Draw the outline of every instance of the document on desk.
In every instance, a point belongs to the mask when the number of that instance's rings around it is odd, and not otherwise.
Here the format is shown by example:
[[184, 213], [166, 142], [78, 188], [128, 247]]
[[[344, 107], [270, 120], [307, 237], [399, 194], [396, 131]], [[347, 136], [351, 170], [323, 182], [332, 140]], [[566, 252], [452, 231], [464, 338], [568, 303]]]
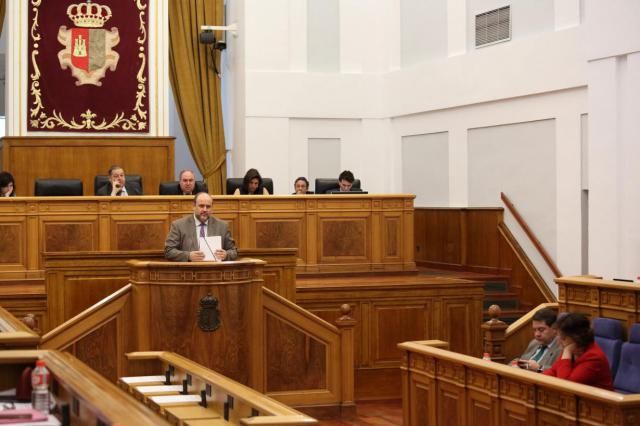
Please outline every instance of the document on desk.
[[210, 236], [206, 237], [199, 237], [199, 250], [204, 253], [205, 257], [204, 261], [219, 261], [215, 255], [215, 251], [222, 249], [221, 236]]

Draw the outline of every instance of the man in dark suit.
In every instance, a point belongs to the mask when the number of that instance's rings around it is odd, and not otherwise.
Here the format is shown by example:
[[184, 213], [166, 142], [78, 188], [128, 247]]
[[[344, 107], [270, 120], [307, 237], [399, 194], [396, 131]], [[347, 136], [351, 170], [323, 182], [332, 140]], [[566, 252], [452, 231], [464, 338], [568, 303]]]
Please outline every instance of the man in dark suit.
[[349, 170], [345, 170], [340, 173], [338, 180], [338, 186], [329, 189], [324, 192], [326, 193], [330, 193], [338, 191], [343, 192], [360, 191], [359, 189], [355, 190], [352, 187], [355, 180], [353, 173]]
[[198, 192], [197, 189], [197, 185], [194, 172], [190, 170], [182, 170], [179, 175], [179, 179], [178, 184], [174, 186], [170, 189], [168, 188], [164, 189], [163, 195], [194, 195]]
[[554, 326], [557, 316], [555, 310], [548, 308], [544, 308], [535, 312], [532, 320], [532, 324], [534, 332], [534, 338], [529, 344], [526, 350], [517, 362], [519, 367], [533, 371], [542, 372], [550, 368], [562, 352], [562, 347], [557, 337], [557, 332]]
[[108, 172], [109, 178], [109, 182], [98, 189], [95, 195], [104, 196], [119, 196], [142, 195], [142, 189], [136, 184], [126, 182], [126, 179], [124, 169], [120, 166], [116, 165], [112, 165]]
[[205, 255], [199, 248], [199, 238], [206, 236], [221, 236], [222, 249], [217, 249], [214, 254], [217, 260], [233, 260], [237, 258], [237, 250], [226, 223], [216, 218], [210, 214], [212, 209], [212, 198], [206, 192], [195, 195], [193, 213], [173, 222], [165, 243], [165, 257], [170, 260], [177, 261], [205, 261]]

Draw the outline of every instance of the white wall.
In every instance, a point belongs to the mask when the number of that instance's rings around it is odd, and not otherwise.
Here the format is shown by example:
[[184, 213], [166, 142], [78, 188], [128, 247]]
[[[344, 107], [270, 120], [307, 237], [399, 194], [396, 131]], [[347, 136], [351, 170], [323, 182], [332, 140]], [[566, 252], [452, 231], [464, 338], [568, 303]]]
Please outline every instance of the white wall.
[[[318, 22], [309, 23], [309, 2], [294, 0], [244, 0], [245, 14], [243, 109], [235, 124], [247, 134], [234, 138], [234, 165], [252, 166], [275, 178], [276, 192], [290, 192], [292, 179], [309, 171], [308, 140], [315, 138], [333, 138], [340, 141], [340, 167], [352, 169], [370, 192], [398, 192], [410, 187], [409, 179], [423, 163], [403, 161], [403, 148], [417, 135], [446, 134], [446, 197], [442, 197], [448, 206], [467, 206], [479, 200], [477, 193], [487, 197], [493, 182], [476, 174], [476, 140], [482, 129], [522, 129], [529, 136], [522, 143], [534, 144], [533, 138], [540, 138], [537, 154], [550, 157], [535, 159], [545, 170], [544, 194], [530, 194], [538, 178], [523, 173], [521, 184], [509, 189], [511, 198], [523, 206], [530, 223], [565, 275], [583, 273], [583, 214], [589, 209], [589, 272], [622, 271], [629, 276], [633, 268], [631, 257], [639, 258], [640, 231], [630, 219], [636, 206], [638, 177], [630, 163], [637, 159], [637, 123], [622, 111], [638, 111], [637, 57], [626, 53], [638, 51], [640, 3], [621, 0], [615, 3], [586, 0], [523, 0], [518, 2], [486, 0], [439, 0], [431, 3], [412, 0], [370, 0], [364, 8], [358, 0], [340, 0], [338, 11], [327, 14], [327, 27], [332, 29], [339, 18], [339, 68], [333, 54], [323, 73], [308, 68], [320, 55], [308, 40], [317, 30]], [[512, 8], [513, 40], [480, 49], [469, 48], [474, 13], [509, 4]], [[613, 226], [611, 217], [623, 218], [633, 237], [622, 237], [622, 231], [605, 232], [595, 221]], [[524, 149], [498, 153], [503, 161], [523, 165], [531, 155]], [[589, 176], [589, 206], [583, 205], [584, 173]], [[499, 147], [514, 136], [497, 134], [497, 139], [484, 144]], [[428, 204], [440, 194], [418, 198], [417, 205]], [[444, 156], [444, 142], [440, 142], [438, 156]], [[545, 127], [538, 134], [533, 122]], [[608, 58], [623, 53], [625, 58]], [[622, 117], [622, 129], [615, 123]], [[625, 92], [616, 89], [622, 82]], [[613, 257], [620, 259], [612, 268]]]

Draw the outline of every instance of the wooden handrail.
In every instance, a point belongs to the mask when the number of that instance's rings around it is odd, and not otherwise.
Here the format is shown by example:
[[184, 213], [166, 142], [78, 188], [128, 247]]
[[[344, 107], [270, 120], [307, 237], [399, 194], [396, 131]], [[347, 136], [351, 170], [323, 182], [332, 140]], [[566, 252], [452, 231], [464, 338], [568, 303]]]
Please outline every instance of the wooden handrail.
[[543, 246], [517, 210], [515, 206], [507, 196], [501, 191], [501, 199], [533, 244], [541, 255], [545, 262], [553, 272], [556, 278], [562, 276], [562, 274], [557, 266]]

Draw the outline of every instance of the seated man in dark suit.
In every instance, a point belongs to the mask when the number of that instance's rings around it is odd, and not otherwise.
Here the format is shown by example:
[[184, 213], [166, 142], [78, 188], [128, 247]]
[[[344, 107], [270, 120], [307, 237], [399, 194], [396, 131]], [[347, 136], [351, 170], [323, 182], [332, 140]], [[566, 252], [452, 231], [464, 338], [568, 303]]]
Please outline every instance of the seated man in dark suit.
[[344, 192], [348, 192], [352, 191], [352, 187], [355, 180], [354, 174], [350, 170], [345, 170], [341, 172], [338, 178], [338, 186], [325, 191], [325, 193], [330, 193], [335, 191]]
[[168, 192], [165, 188], [165, 195], [195, 195], [196, 186], [196, 182], [195, 175], [192, 170], [182, 170], [179, 175], [179, 181], [175, 188], [172, 192]]
[[210, 214], [212, 209], [212, 197], [206, 193], [200, 193], [195, 196], [194, 201], [193, 213], [173, 222], [165, 243], [165, 257], [170, 260], [177, 261], [205, 261], [205, 254], [199, 249], [199, 238], [211, 236], [221, 236], [222, 249], [217, 249], [214, 254], [216, 259], [221, 261], [228, 260], [233, 260], [237, 258], [237, 252], [235, 244], [228, 229], [228, 225], [223, 221], [216, 218]]
[[562, 347], [557, 337], [557, 331], [555, 327], [557, 316], [555, 310], [548, 308], [544, 308], [537, 311], [532, 318], [532, 325], [534, 332], [534, 337], [521, 357], [515, 361], [519, 367], [533, 371], [542, 372], [550, 368], [562, 352]]
[[98, 189], [95, 195], [104, 196], [119, 196], [142, 195], [142, 189], [137, 184], [127, 183], [124, 170], [121, 166], [116, 165], [112, 165], [109, 169], [108, 173], [109, 177], [109, 182]]

